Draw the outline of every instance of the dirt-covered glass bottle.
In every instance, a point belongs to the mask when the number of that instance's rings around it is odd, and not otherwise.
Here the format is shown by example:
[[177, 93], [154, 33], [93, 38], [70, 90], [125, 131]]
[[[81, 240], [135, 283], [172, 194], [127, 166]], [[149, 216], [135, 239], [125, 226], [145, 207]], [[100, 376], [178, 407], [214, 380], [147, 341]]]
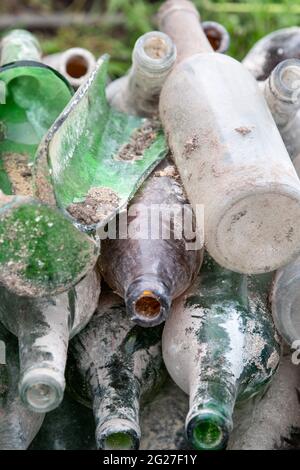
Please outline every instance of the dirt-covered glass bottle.
[[[174, 159], [193, 209], [204, 204], [205, 241], [208, 252], [220, 265], [237, 272], [252, 274], [272, 271], [289, 262], [300, 252], [300, 183], [272, 116], [255, 80], [242, 64], [227, 55], [214, 52], [201, 27], [197, 10], [191, 2], [186, 0], [169, 0], [164, 2], [159, 12], [160, 28], [172, 38], [177, 48], [177, 62], [163, 85], [160, 97], [160, 116]], [[285, 236], [290, 229], [291, 235]]]
[[153, 31], [145, 34], [140, 37], [135, 44], [132, 56], [132, 66], [128, 74], [123, 77], [112, 82], [107, 88], [107, 96], [110, 104], [119, 110], [125, 112], [149, 117], [158, 112], [159, 95], [163, 84], [167, 76], [171, 71], [176, 59], [176, 48], [173, 42], [166, 34], [157, 31]]
[[47, 412], [57, 407], [60, 403], [63, 397], [65, 386], [65, 379], [64, 375], [67, 356], [69, 338], [78, 333], [88, 322], [96, 309], [100, 292], [100, 277], [96, 270], [93, 270], [73, 288], [67, 292], [50, 298], [32, 298], [17, 296], [12, 293], [2, 286], [0, 290], [0, 321], [14, 334], [19, 338], [20, 374], [19, 390], [22, 401], [31, 410], [41, 413]]
[[172, 301], [186, 290], [191, 284], [198, 272], [201, 265], [203, 252], [202, 247], [203, 240], [195, 240], [196, 226], [196, 220], [192, 210], [187, 200], [175, 167], [170, 161], [165, 160], [149, 178], [140, 189], [129, 206], [127, 231], [123, 237], [108, 238], [102, 241], [100, 260], [100, 266], [103, 277], [113, 290], [125, 299], [127, 311], [132, 321], [144, 326], [152, 326], [163, 322], [168, 316]]
[[135, 449], [139, 448], [140, 432], [139, 419], [140, 401], [149, 399], [163, 381], [165, 374], [161, 351], [161, 326], [147, 329], [132, 325], [127, 315], [122, 299], [111, 292], [103, 294], [97, 311], [88, 325], [70, 344], [69, 366], [67, 370], [67, 378], [69, 389], [76, 398], [85, 405], [93, 408], [96, 425], [96, 437], [97, 447], [104, 450], [123, 449]]
[[19, 360], [17, 340], [0, 323], [0, 450], [25, 450], [38, 432], [43, 422], [44, 414], [39, 414], [27, 409], [21, 401], [18, 392], [19, 370]]
[[224, 269], [207, 256], [200, 274], [195, 284], [187, 293], [175, 302], [170, 316], [166, 323], [163, 335], [163, 355], [166, 366], [172, 378], [190, 397], [190, 409], [186, 419], [186, 431], [189, 442], [195, 449], [220, 449], [225, 448], [233, 426], [232, 417], [235, 404], [250, 398], [266, 389], [278, 366], [280, 355], [280, 348], [271, 316], [266, 304], [267, 294], [263, 290], [248, 301], [247, 277]]

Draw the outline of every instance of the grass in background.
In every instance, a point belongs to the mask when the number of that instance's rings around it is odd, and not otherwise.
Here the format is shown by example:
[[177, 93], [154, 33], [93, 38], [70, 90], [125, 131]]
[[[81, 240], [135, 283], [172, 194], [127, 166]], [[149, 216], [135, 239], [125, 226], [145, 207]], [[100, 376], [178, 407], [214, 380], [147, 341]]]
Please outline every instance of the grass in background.
[[[110, 72], [112, 77], [120, 76], [129, 68], [131, 60], [131, 52], [136, 39], [143, 33], [156, 28], [154, 18], [161, 1], [131, 0], [11, 0], [5, 5], [1, 2], [0, 13], [29, 10], [46, 13], [53, 11], [69, 12], [90, 12], [102, 15], [106, 13], [113, 15], [122, 13], [124, 20], [120, 26], [112, 27], [108, 24], [102, 28], [82, 26], [64, 28], [57, 30], [54, 36], [51, 31], [38, 33], [45, 53], [53, 53], [70, 47], [79, 46], [89, 48], [97, 57], [106, 52], [111, 55]], [[231, 36], [231, 45], [229, 54], [241, 60], [256, 41], [271, 31], [284, 27], [298, 25], [300, 21], [300, 2], [290, 0], [279, 0], [267, 1], [249, 0], [228, 2], [224, 0], [193, 0], [201, 12], [202, 20], [214, 20], [223, 24], [228, 30]]]

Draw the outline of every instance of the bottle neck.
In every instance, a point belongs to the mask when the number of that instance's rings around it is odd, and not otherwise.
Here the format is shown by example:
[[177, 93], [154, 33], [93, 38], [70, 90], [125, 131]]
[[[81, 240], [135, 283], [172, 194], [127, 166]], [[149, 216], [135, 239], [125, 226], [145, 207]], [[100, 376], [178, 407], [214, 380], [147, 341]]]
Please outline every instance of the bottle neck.
[[292, 123], [299, 109], [300, 103], [300, 61], [296, 59], [290, 59], [282, 62], [275, 68], [268, 79], [266, 80], [264, 88], [264, 94], [275, 121], [280, 130], [283, 130]]
[[27, 31], [23, 30], [13, 30], [4, 37], [1, 42], [1, 48], [0, 65], [2, 66], [18, 61], [24, 60], [41, 61], [41, 49], [39, 44], [36, 38], [32, 34]]
[[107, 450], [123, 450], [138, 449], [141, 433], [139, 423], [139, 416], [140, 384], [132, 372], [123, 370], [119, 372], [119, 376], [117, 380], [122, 380], [122, 374], [127, 374], [126, 381], [130, 386], [125, 388], [120, 384], [113, 385], [112, 380], [106, 383], [103, 379], [93, 394], [93, 407], [96, 425], [96, 441], [98, 449]]
[[164, 33], [154, 31], [145, 34], [139, 38], [134, 47], [132, 59], [132, 66], [128, 78], [127, 86], [124, 92], [126, 100], [130, 108], [137, 114], [144, 116], [151, 116], [158, 112], [158, 104], [160, 92], [168, 74], [169, 74], [176, 60], [176, 49], [171, 39]]
[[31, 302], [26, 308], [28, 315], [24, 314], [20, 320], [19, 332], [20, 378], [19, 388], [22, 401], [33, 411], [42, 413], [55, 409], [60, 403], [63, 397], [65, 386], [65, 379], [64, 375], [66, 362], [69, 337], [69, 321], [68, 298], [67, 294], [62, 294], [51, 301]]
[[200, 379], [191, 387], [190, 398], [190, 409], [186, 419], [186, 433], [189, 441], [196, 450], [218, 450], [226, 448], [230, 433], [233, 427], [232, 417], [237, 393], [237, 383], [228, 388], [228, 384], [216, 383]]
[[167, 280], [164, 282], [153, 275], [144, 275], [134, 280], [128, 287], [125, 294], [126, 309], [132, 321], [139, 325], [148, 327], [158, 325], [165, 321], [170, 312], [172, 297], [171, 287], [167, 284]]

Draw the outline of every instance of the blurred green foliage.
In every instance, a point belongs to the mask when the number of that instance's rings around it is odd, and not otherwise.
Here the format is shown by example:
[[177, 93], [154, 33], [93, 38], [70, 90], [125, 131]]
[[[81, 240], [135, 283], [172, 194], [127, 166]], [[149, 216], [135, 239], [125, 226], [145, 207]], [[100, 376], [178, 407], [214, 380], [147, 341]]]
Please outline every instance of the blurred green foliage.
[[[18, 11], [31, 11], [47, 13], [55, 11], [64, 13], [79, 12], [87, 12], [101, 15], [106, 14], [113, 15], [121, 13], [125, 19], [120, 26], [107, 25], [100, 27], [89, 27], [85, 25], [58, 29], [54, 35], [52, 31], [38, 32], [45, 54], [56, 52], [66, 48], [80, 45], [89, 49], [98, 56], [105, 52], [111, 54], [110, 73], [113, 77], [121, 75], [127, 70], [130, 64], [132, 48], [136, 39], [145, 32], [155, 28], [155, 14], [162, 1], [140, 0], [10, 0], [10, 2], [1, 2], [0, 13], [14, 13]], [[200, 11], [203, 20], [213, 20], [221, 22], [228, 30], [231, 36], [231, 47], [229, 53], [240, 60], [258, 39], [270, 32], [277, 29], [298, 24], [300, 20], [300, 1], [278, 0], [266, 1], [252, 0], [234, 1], [228, 2], [224, 0], [194, 0]]]

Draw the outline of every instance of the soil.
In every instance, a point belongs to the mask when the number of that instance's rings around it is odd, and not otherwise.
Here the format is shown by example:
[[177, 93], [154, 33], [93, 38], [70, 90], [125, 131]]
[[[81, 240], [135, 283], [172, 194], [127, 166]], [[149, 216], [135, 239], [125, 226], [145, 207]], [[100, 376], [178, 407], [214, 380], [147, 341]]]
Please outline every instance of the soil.
[[175, 179], [179, 179], [179, 175], [175, 166], [171, 165], [170, 165], [161, 170], [159, 170], [155, 171], [154, 176], [157, 177], [170, 177]]
[[157, 132], [160, 126], [157, 121], [147, 119], [141, 128], [137, 129], [133, 134], [129, 142], [121, 147], [116, 157], [117, 160], [130, 161], [139, 160], [143, 158], [144, 151], [151, 146], [157, 135]]
[[70, 204], [67, 208], [67, 210], [71, 216], [75, 218], [80, 223], [86, 225], [91, 225], [99, 223], [107, 218], [111, 212], [115, 210], [118, 207], [120, 198], [112, 189], [105, 187], [97, 187], [89, 190], [85, 200], [82, 202]]
[[238, 127], [240, 128], [235, 128], [235, 131], [239, 133], [244, 136], [245, 135], [246, 135], [252, 132], [251, 128], [245, 127]]
[[29, 164], [27, 155], [23, 154], [11, 153], [7, 153], [2, 156], [4, 168], [10, 180], [12, 186], [13, 192], [16, 195], [33, 196], [32, 177], [32, 172]]

